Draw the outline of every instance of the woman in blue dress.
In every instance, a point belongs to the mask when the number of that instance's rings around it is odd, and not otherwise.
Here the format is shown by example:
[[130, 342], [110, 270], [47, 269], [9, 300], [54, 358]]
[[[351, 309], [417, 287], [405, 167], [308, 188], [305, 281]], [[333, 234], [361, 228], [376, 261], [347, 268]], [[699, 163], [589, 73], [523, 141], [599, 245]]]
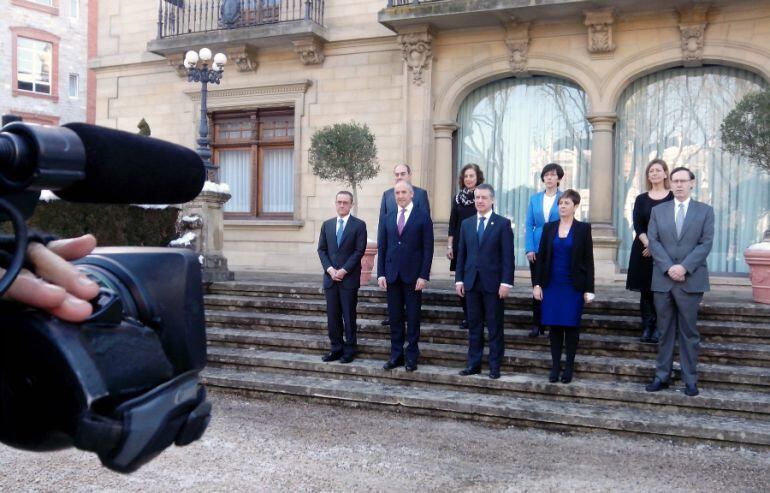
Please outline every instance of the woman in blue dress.
[[559, 220], [545, 224], [538, 250], [535, 268], [535, 285], [533, 289], [534, 298], [542, 301], [541, 314], [541, 325], [549, 327], [552, 363], [548, 381], [556, 382], [559, 378], [562, 350], [566, 348], [566, 362], [560, 379], [564, 383], [572, 382], [574, 361], [579, 339], [579, 331], [584, 303], [590, 303], [594, 296], [594, 266], [591, 225], [576, 220], [574, 216], [581, 197], [574, 189], [563, 192], [558, 201]]
[[[544, 225], [549, 222], [558, 220], [558, 199], [561, 193], [558, 187], [564, 176], [564, 169], [558, 163], [549, 163], [541, 170], [541, 180], [545, 186], [544, 190], [535, 194], [530, 197], [525, 224], [525, 244], [526, 256], [529, 262], [532, 283], [534, 287], [534, 269], [537, 251]], [[533, 324], [528, 335], [533, 338], [544, 333], [541, 323], [541, 302], [533, 298]]]

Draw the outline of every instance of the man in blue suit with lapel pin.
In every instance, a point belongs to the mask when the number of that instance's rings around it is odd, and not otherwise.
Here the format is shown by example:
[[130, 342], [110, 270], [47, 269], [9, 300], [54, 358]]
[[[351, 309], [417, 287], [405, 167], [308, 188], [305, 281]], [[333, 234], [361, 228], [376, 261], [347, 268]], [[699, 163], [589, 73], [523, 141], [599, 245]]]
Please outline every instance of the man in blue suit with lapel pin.
[[477, 214], [463, 221], [460, 230], [460, 240], [456, 268], [456, 291], [459, 296], [467, 297], [469, 342], [467, 367], [460, 372], [461, 376], [480, 374], [484, 343], [483, 322], [486, 322], [489, 334], [489, 378], [498, 380], [504, 352], [504, 302], [513, 286], [514, 264], [514, 242], [510, 220], [493, 212], [495, 197], [493, 186], [481, 183], [475, 190], [475, 202]]
[[350, 214], [353, 203], [353, 194], [347, 191], [341, 191], [336, 194], [335, 202], [337, 217], [325, 221], [322, 226], [318, 246], [318, 254], [324, 269], [323, 284], [327, 306], [327, 314], [328, 332], [331, 344], [331, 351], [322, 357], [323, 361], [328, 362], [338, 360], [342, 363], [349, 363], [353, 361], [357, 351], [356, 328], [356, 315], [358, 292], [360, 286], [361, 260], [366, 248], [367, 240], [366, 223]]
[[[384, 191], [382, 196], [379, 215], [379, 222], [382, 223], [386, 216], [396, 211], [397, 207], [394, 191], [394, 186]], [[430, 218], [430, 206], [427, 191], [419, 187], [412, 185], [414, 193], [412, 201], [413, 207], [417, 208], [424, 209]], [[395, 184], [404, 181], [411, 185], [411, 167], [407, 164], [399, 164], [394, 167]], [[382, 325], [389, 325], [389, 319], [387, 318], [382, 321]]]
[[[378, 285], [387, 291], [387, 299], [389, 323], [391, 331], [391, 348], [390, 357], [383, 367], [386, 370], [391, 370], [405, 363], [406, 371], [415, 371], [418, 365], [421, 306], [421, 295], [428, 282], [432, 262], [434, 241], [433, 232], [433, 225], [429, 215], [425, 210], [417, 208], [413, 202], [414, 192], [412, 185], [407, 181], [401, 181], [394, 186], [394, 196], [398, 208], [381, 219], [378, 228], [378, 263], [377, 267]], [[406, 350], [404, 349], [405, 333], [405, 319], [406, 321]]]

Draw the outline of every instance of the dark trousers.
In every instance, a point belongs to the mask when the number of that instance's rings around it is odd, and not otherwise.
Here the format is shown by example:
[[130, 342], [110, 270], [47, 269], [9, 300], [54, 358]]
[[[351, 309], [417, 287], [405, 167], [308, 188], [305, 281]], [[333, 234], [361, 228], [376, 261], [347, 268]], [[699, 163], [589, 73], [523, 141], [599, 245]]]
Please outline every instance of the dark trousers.
[[331, 352], [354, 357], [357, 350], [356, 330], [357, 326], [356, 313], [357, 309], [358, 289], [347, 289], [342, 287], [341, 283], [335, 282], [331, 288], [325, 290], [327, 310], [328, 333], [331, 344]]
[[[533, 326], [542, 327], [541, 320], [541, 308], [542, 302], [532, 297]], [[534, 287], [534, 281], [535, 273], [534, 271], [535, 267], [535, 263], [531, 262], [530, 261], [529, 265], [533, 287]]]
[[489, 365], [490, 371], [500, 371], [504, 353], [504, 300], [500, 299], [497, 292], [489, 292], [483, 291], [478, 283], [474, 288], [465, 292], [465, 296], [467, 300], [468, 314], [469, 347], [468, 352], [468, 368], [480, 368], [483, 354], [484, 342], [483, 322], [486, 322], [489, 338]]
[[658, 328], [659, 334], [658, 353], [656, 365], [656, 376], [662, 381], [667, 381], [671, 372], [675, 345], [678, 339], [682, 381], [689, 385], [697, 384], [697, 365], [700, 349], [700, 336], [697, 326], [697, 316], [703, 293], [692, 293], [686, 292], [676, 284], [667, 292], [655, 292], [654, 299], [659, 319]]
[[[390, 360], [395, 361], [404, 356], [407, 362], [416, 364], [419, 356], [419, 348], [421, 299], [422, 291], [415, 291], [415, 283], [405, 283], [399, 277], [395, 282], [387, 283], [387, 303], [389, 324], [391, 332], [391, 351]], [[404, 344], [406, 339], [407, 346], [404, 351]]]
[[574, 368], [574, 362], [579, 340], [579, 327], [551, 326], [549, 332], [552, 360], [552, 371], [558, 372], [560, 366], [563, 349], [566, 349], [566, 360], [564, 370], [571, 375]]

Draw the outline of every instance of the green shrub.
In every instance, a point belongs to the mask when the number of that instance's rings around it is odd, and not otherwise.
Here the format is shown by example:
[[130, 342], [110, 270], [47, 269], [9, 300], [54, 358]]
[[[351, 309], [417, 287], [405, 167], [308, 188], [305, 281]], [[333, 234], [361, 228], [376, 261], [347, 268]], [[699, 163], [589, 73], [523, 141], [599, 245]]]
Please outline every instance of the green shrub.
[[[58, 200], [49, 202], [40, 201], [32, 217], [28, 221], [28, 228], [47, 232], [65, 238], [91, 233], [96, 236], [99, 246], [167, 246], [170, 241], [176, 238], [175, 226], [179, 210], [173, 207], [161, 209], [148, 209], [131, 205], [77, 204]], [[10, 224], [4, 223], [2, 227], [3, 232], [11, 232]]]

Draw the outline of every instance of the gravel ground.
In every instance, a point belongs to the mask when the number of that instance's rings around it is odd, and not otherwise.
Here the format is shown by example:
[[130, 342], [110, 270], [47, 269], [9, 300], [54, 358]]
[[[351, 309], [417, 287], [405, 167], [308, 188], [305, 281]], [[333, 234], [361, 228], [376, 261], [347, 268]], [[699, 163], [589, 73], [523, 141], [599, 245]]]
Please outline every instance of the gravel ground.
[[280, 398], [249, 399], [222, 393], [211, 394], [216, 415], [203, 439], [185, 448], [172, 448], [132, 475], [121, 475], [102, 468], [94, 455], [74, 450], [42, 454], [19, 451], [0, 445], [0, 492], [31, 491], [209, 492], [272, 491], [470, 491], [474, 492], [507, 491], [653, 491], [756, 492], [770, 490], [770, 451], [755, 451], [671, 443], [649, 439], [620, 437], [602, 433], [568, 435], [540, 430], [490, 426], [476, 423], [311, 403]]

